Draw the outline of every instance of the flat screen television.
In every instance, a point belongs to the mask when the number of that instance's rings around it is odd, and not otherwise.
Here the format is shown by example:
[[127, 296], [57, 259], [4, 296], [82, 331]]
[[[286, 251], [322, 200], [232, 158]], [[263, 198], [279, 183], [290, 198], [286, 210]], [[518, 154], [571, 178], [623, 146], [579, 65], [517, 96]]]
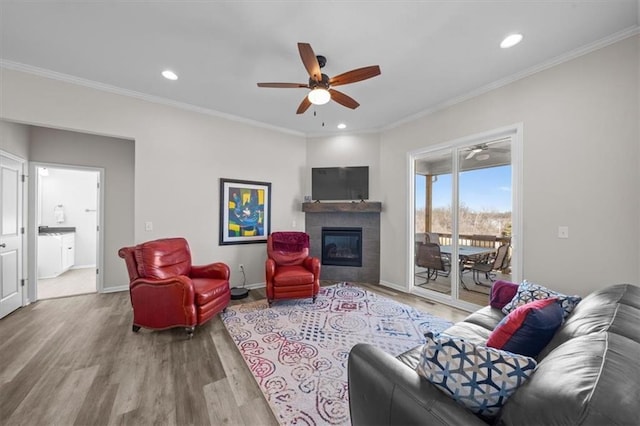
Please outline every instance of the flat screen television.
[[326, 200], [367, 200], [369, 197], [369, 166], [356, 166], [354, 167], [334, 167], [312, 168], [312, 199], [317, 201]]

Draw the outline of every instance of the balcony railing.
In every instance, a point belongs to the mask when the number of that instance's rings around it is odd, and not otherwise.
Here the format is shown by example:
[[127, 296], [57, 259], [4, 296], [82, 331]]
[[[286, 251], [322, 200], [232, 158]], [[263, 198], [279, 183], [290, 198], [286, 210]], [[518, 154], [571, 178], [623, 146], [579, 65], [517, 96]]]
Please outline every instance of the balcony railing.
[[[460, 234], [458, 242], [459, 245], [466, 245], [497, 248], [503, 244], [511, 244], [511, 237], [494, 236], [486, 235], [478, 235]], [[439, 233], [439, 245], [451, 245], [453, 241], [451, 233]], [[425, 242], [425, 233], [416, 233], [416, 242]]]

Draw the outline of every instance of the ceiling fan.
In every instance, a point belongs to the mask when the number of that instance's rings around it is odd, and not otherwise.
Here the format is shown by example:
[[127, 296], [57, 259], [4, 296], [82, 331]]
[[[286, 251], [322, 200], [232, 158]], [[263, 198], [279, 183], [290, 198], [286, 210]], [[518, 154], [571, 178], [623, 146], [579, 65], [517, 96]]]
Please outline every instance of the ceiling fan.
[[510, 149], [506, 148], [500, 148], [495, 146], [491, 146], [485, 143], [466, 148], [469, 152], [465, 158], [465, 160], [471, 159], [478, 154], [484, 151], [487, 151], [486, 156], [482, 158], [479, 155], [478, 158], [480, 160], [485, 160], [489, 158], [488, 152], [492, 151], [499, 152], [510, 152]]
[[320, 55], [316, 56], [309, 43], [298, 43], [298, 49], [303, 63], [309, 75], [309, 79], [307, 84], [299, 83], [257, 83], [258, 87], [277, 88], [306, 88], [311, 89], [307, 96], [301, 102], [296, 112], [298, 114], [304, 113], [312, 104], [321, 105], [333, 100], [338, 103], [348, 108], [354, 109], [358, 107], [359, 103], [349, 96], [339, 91], [333, 89], [333, 87], [365, 80], [382, 74], [378, 65], [364, 67], [345, 72], [331, 78], [321, 72], [321, 68], [326, 64], [326, 58]]
[[469, 154], [464, 158], [468, 160], [472, 158], [477, 154], [483, 151], [488, 149], [488, 146], [485, 144], [480, 144], [482, 145], [477, 145], [473, 147], [468, 148], [469, 152]]

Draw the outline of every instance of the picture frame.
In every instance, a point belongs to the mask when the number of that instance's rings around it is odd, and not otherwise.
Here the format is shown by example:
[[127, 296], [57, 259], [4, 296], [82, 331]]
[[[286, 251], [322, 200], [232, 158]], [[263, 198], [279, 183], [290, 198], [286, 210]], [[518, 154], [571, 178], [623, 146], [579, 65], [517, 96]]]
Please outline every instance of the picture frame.
[[223, 178], [220, 178], [220, 222], [219, 245], [225, 245], [259, 243], [266, 243], [267, 238], [271, 231], [271, 183]]

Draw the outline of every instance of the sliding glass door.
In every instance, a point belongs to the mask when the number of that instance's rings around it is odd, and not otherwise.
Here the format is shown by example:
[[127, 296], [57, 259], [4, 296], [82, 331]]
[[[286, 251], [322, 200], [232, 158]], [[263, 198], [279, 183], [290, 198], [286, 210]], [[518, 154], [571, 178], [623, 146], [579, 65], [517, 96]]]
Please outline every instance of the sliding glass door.
[[514, 205], [514, 192], [518, 182], [513, 164], [513, 145], [517, 135], [513, 132], [475, 138], [410, 154], [410, 166], [413, 182], [411, 243], [413, 254], [410, 268], [412, 292], [464, 307], [483, 306], [488, 304], [491, 285], [497, 280], [513, 280], [513, 262], [516, 249], [513, 241], [515, 212]]

